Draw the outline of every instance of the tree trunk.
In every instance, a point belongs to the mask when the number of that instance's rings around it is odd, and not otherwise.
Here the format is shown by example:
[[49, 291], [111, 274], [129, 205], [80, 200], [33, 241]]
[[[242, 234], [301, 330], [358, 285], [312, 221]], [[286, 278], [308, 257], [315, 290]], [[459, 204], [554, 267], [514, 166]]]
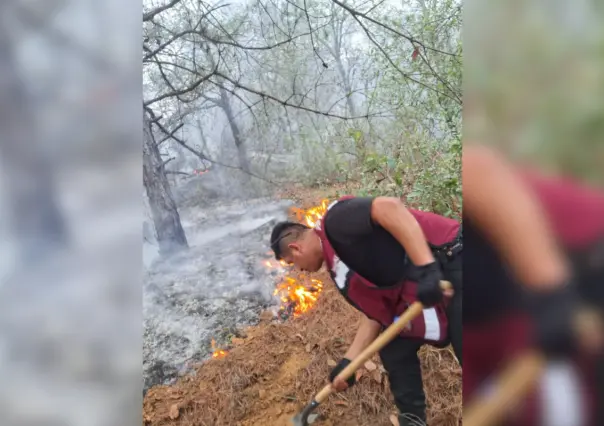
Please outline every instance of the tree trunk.
[[226, 90], [220, 88], [221, 106], [226, 116], [229, 123], [237, 150], [238, 160], [240, 168], [244, 171], [248, 173], [251, 171], [246, 147], [234, 117]]
[[0, 138], [0, 156], [6, 191], [6, 204], [8, 210], [10, 227], [17, 246], [19, 259], [25, 262], [40, 259], [67, 244], [67, 226], [56, 202], [55, 187], [51, 164], [43, 152], [37, 121], [27, 91], [16, 67], [10, 35], [0, 22], [0, 108], [0, 127], [2, 134]]
[[357, 115], [356, 108], [353, 101], [352, 96], [352, 88], [348, 77], [344, 69], [340, 56], [339, 55], [335, 57], [336, 65], [346, 92], [346, 100], [349, 111], [351, 117], [356, 117]]
[[188, 243], [180, 219], [176, 204], [173, 199], [172, 192], [165, 173], [161, 156], [152, 134], [149, 119], [143, 110], [143, 179], [155, 228], [160, 254], [165, 256], [188, 248]]

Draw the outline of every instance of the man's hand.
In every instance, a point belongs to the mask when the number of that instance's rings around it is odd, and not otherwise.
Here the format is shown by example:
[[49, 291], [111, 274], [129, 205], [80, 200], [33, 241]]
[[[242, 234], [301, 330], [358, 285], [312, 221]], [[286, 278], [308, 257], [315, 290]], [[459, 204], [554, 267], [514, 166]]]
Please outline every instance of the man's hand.
[[443, 276], [439, 266], [435, 261], [426, 265], [420, 266], [410, 266], [408, 274], [408, 278], [413, 281], [417, 282], [418, 286], [417, 291], [417, 295], [418, 299], [424, 306], [429, 307], [439, 303], [443, 297], [443, 292], [440, 286], [440, 282], [443, 278]]
[[545, 355], [553, 357], [559, 356], [563, 356], [571, 354], [575, 348], [575, 342], [573, 326], [573, 316], [577, 311], [576, 297], [569, 285], [564, 285], [550, 290], [532, 291], [529, 296], [529, 300], [528, 307], [535, 321], [535, 342], [538, 348], [542, 350]]
[[355, 375], [353, 374], [348, 380], [336, 379], [336, 377], [346, 366], [350, 364], [350, 360], [356, 358], [378, 335], [381, 329], [381, 325], [377, 322], [362, 315], [358, 329], [352, 344], [340, 362], [334, 367], [329, 376], [329, 380], [337, 391], [344, 391], [355, 383]]
[[535, 323], [535, 344], [546, 356], [551, 357], [570, 356], [579, 348], [590, 353], [596, 353], [602, 350], [602, 336], [596, 319], [588, 317], [587, 322], [581, 322], [581, 313], [585, 314], [575, 292], [574, 283], [557, 286], [553, 289], [530, 292], [528, 307], [533, 316]]
[[351, 360], [344, 358], [331, 370], [329, 376], [329, 380], [333, 386], [336, 391], [341, 392], [354, 385], [356, 380], [354, 374], [346, 380], [341, 379], [336, 377], [343, 369], [350, 364]]

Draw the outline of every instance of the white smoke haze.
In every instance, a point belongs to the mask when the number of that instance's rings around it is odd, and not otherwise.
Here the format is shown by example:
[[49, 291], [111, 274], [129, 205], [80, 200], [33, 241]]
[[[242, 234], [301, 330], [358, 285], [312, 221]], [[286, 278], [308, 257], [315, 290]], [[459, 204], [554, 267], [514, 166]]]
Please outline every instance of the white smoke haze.
[[0, 425], [32, 425], [109, 426], [119, 424], [140, 424], [142, 321], [140, 280], [141, 262], [140, 251], [142, 211], [140, 207], [141, 169], [140, 82], [140, 4], [118, 1], [32, 1], [10, 0], [0, 3], [0, 378]]
[[144, 346], [143, 359], [145, 390], [152, 385], [170, 383], [180, 375], [191, 371], [191, 367], [209, 356], [212, 352], [210, 344], [212, 338], [222, 343], [230, 335], [235, 336], [243, 326], [257, 323], [260, 312], [275, 305], [276, 301], [272, 295], [276, 282], [262, 261], [269, 257], [268, 236], [272, 227], [278, 220], [284, 220], [290, 203], [264, 199], [218, 202], [202, 211], [197, 207], [180, 210], [182, 225], [187, 235], [189, 250], [162, 260], [154, 250], [155, 246], [145, 242], [146, 268], [143, 283]]

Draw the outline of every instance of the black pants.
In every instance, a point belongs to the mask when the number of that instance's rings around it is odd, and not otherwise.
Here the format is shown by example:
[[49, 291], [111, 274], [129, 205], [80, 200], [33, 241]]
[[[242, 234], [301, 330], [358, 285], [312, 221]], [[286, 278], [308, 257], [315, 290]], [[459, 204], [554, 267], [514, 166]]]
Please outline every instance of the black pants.
[[[384, 366], [388, 373], [391, 391], [394, 397], [395, 403], [399, 411], [399, 422], [401, 426], [417, 424], [417, 420], [426, 421], [426, 406], [420, 362], [418, 356], [418, 351], [423, 343], [398, 337], [388, 344], [380, 353], [380, 357]], [[448, 334], [456, 356], [461, 364], [462, 360], [462, 262], [461, 254], [444, 265], [443, 270], [445, 279], [450, 281], [454, 286], [455, 294], [448, 308], [449, 329]]]
[[463, 297], [463, 267], [462, 254], [460, 253], [454, 258], [443, 264], [443, 272], [445, 279], [452, 283], [455, 292], [453, 297], [447, 308], [448, 326], [448, 331], [449, 339], [460, 365], [463, 365], [463, 353], [462, 349], [463, 337], [463, 309], [462, 305]]

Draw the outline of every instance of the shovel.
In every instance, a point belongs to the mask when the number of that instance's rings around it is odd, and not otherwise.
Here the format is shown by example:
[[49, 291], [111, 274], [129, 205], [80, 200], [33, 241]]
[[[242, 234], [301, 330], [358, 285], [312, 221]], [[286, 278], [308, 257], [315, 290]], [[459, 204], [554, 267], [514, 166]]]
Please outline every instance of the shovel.
[[[345, 368], [337, 375], [344, 380], [348, 379], [360, 367], [376, 353], [392, 340], [395, 336], [399, 335], [409, 322], [422, 313], [423, 305], [419, 302], [414, 302], [401, 316], [382, 333], [367, 347]], [[309, 416], [329, 395], [335, 391], [330, 383], [323, 388], [305, 408], [291, 419], [292, 426], [309, 426]], [[451, 290], [452, 286], [450, 282], [445, 281], [441, 281], [441, 288], [444, 290]]]

